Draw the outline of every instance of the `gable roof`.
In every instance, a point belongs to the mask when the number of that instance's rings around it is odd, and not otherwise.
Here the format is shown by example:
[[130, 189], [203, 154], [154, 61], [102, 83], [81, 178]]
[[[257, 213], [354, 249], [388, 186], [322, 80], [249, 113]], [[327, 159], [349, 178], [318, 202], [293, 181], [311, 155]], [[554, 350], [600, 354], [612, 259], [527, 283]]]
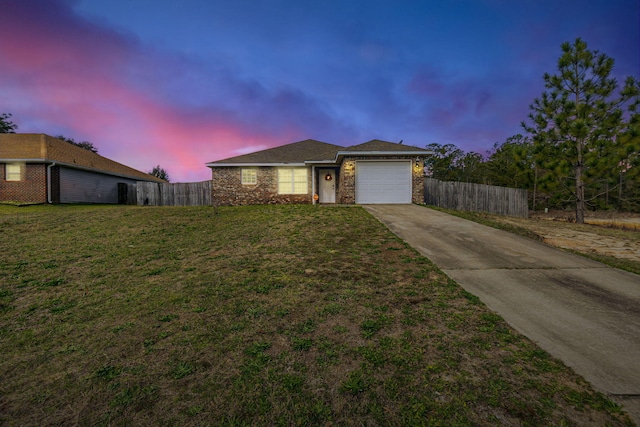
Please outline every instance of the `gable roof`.
[[293, 165], [303, 166], [309, 164], [327, 164], [337, 162], [346, 155], [369, 155], [374, 156], [398, 154], [403, 155], [430, 155], [432, 151], [411, 146], [388, 142], [376, 139], [357, 145], [345, 147], [309, 139], [289, 144], [208, 163], [208, 167], [235, 166], [258, 166]]
[[400, 154], [404, 152], [424, 152], [424, 154], [430, 154], [428, 150], [408, 145], [403, 145], [402, 142], [398, 143], [394, 143], [375, 139], [358, 145], [346, 147], [343, 151], [348, 152], [361, 152], [365, 151], [380, 152], [396, 152]]
[[305, 161], [314, 160], [320, 160], [334, 157], [337, 150], [344, 147], [310, 139], [305, 140], [268, 149], [242, 155], [208, 163], [207, 166], [227, 166], [252, 165], [293, 164], [304, 165]]
[[53, 137], [43, 134], [0, 134], [0, 161], [15, 161], [55, 163], [62, 166], [93, 171], [143, 181], [166, 182], [161, 179], [119, 163], [85, 149]]

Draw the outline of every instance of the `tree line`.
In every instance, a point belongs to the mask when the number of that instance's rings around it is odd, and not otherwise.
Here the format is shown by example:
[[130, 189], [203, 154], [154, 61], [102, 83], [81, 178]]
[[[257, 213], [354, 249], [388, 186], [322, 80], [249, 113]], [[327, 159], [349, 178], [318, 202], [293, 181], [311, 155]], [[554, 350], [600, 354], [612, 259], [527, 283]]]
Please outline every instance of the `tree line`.
[[484, 155], [472, 152], [467, 153], [452, 144], [442, 145], [436, 143], [426, 146], [434, 152], [434, 156], [425, 160], [426, 173], [435, 178], [529, 189], [531, 209], [552, 208], [566, 209], [573, 206], [577, 223], [583, 223], [585, 210], [616, 209], [622, 211], [640, 212], [640, 114], [637, 109], [640, 102], [640, 85], [637, 79], [628, 76], [621, 87], [611, 75], [615, 61], [603, 53], [589, 49], [584, 41], [579, 38], [572, 44], [563, 42], [556, 73], [543, 75], [545, 90], [530, 106], [529, 118], [521, 123], [524, 133], [513, 136], [501, 143], [495, 143], [492, 150]]
[[[543, 77], [545, 91], [529, 105], [530, 113], [527, 119], [521, 123], [523, 134], [514, 135], [503, 142], [494, 144], [493, 149], [484, 155], [473, 152], [465, 152], [452, 144], [442, 145], [435, 143], [426, 146], [435, 154], [425, 160], [425, 172], [431, 177], [443, 180], [479, 183], [529, 189], [531, 209], [574, 207], [576, 222], [583, 223], [585, 210], [610, 209], [640, 212], [640, 115], [638, 108], [640, 101], [640, 83], [634, 77], [627, 77], [622, 86], [611, 76], [615, 61], [605, 54], [588, 48], [586, 42], [579, 38], [573, 43], [563, 42], [555, 74], [545, 73]], [[11, 114], [0, 114], [0, 132], [15, 132], [17, 126], [10, 120]], [[92, 144], [85, 141], [78, 143], [71, 139], [60, 136], [64, 141], [98, 152]], [[149, 174], [168, 180], [168, 173], [158, 165]]]

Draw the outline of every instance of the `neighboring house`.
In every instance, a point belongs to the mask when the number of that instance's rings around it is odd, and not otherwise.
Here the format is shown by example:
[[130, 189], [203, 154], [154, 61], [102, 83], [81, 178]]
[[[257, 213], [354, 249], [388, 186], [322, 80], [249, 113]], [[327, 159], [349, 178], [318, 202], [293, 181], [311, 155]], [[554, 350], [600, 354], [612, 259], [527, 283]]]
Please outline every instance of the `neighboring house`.
[[166, 182], [153, 176], [126, 166], [64, 141], [42, 134], [0, 134], [0, 201], [40, 203], [127, 203], [127, 184], [139, 181]]
[[216, 204], [225, 205], [296, 203], [385, 204], [424, 203], [424, 157], [433, 154], [425, 149], [389, 142], [374, 140], [359, 145], [344, 147], [313, 140], [306, 140], [282, 146], [213, 162], [207, 164], [212, 170], [213, 197]]

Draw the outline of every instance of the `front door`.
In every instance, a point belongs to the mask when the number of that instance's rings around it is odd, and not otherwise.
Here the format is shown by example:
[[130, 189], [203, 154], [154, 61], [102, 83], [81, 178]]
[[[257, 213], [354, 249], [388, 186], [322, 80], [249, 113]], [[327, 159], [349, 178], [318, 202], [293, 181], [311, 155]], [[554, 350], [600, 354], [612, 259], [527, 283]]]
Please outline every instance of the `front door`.
[[327, 169], [319, 169], [319, 203], [335, 203], [335, 199], [336, 195], [335, 188], [336, 177], [335, 170]]

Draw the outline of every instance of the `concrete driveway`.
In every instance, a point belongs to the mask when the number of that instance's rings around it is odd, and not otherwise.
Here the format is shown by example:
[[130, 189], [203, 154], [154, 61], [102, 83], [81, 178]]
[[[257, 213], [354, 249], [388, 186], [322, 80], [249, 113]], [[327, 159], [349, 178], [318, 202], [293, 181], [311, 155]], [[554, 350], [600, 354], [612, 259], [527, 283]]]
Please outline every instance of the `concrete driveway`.
[[477, 296], [490, 308], [502, 316], [510, 325], [569, 366], [589, 381], [597, 389], [623, 405], [636, 423], [640, 426], [640, 276], [622, 271], [545, 245], [538, 242], [417, 205], [369, 205], [364, 208], [401, 238], [429, 259], [467, 291]]

